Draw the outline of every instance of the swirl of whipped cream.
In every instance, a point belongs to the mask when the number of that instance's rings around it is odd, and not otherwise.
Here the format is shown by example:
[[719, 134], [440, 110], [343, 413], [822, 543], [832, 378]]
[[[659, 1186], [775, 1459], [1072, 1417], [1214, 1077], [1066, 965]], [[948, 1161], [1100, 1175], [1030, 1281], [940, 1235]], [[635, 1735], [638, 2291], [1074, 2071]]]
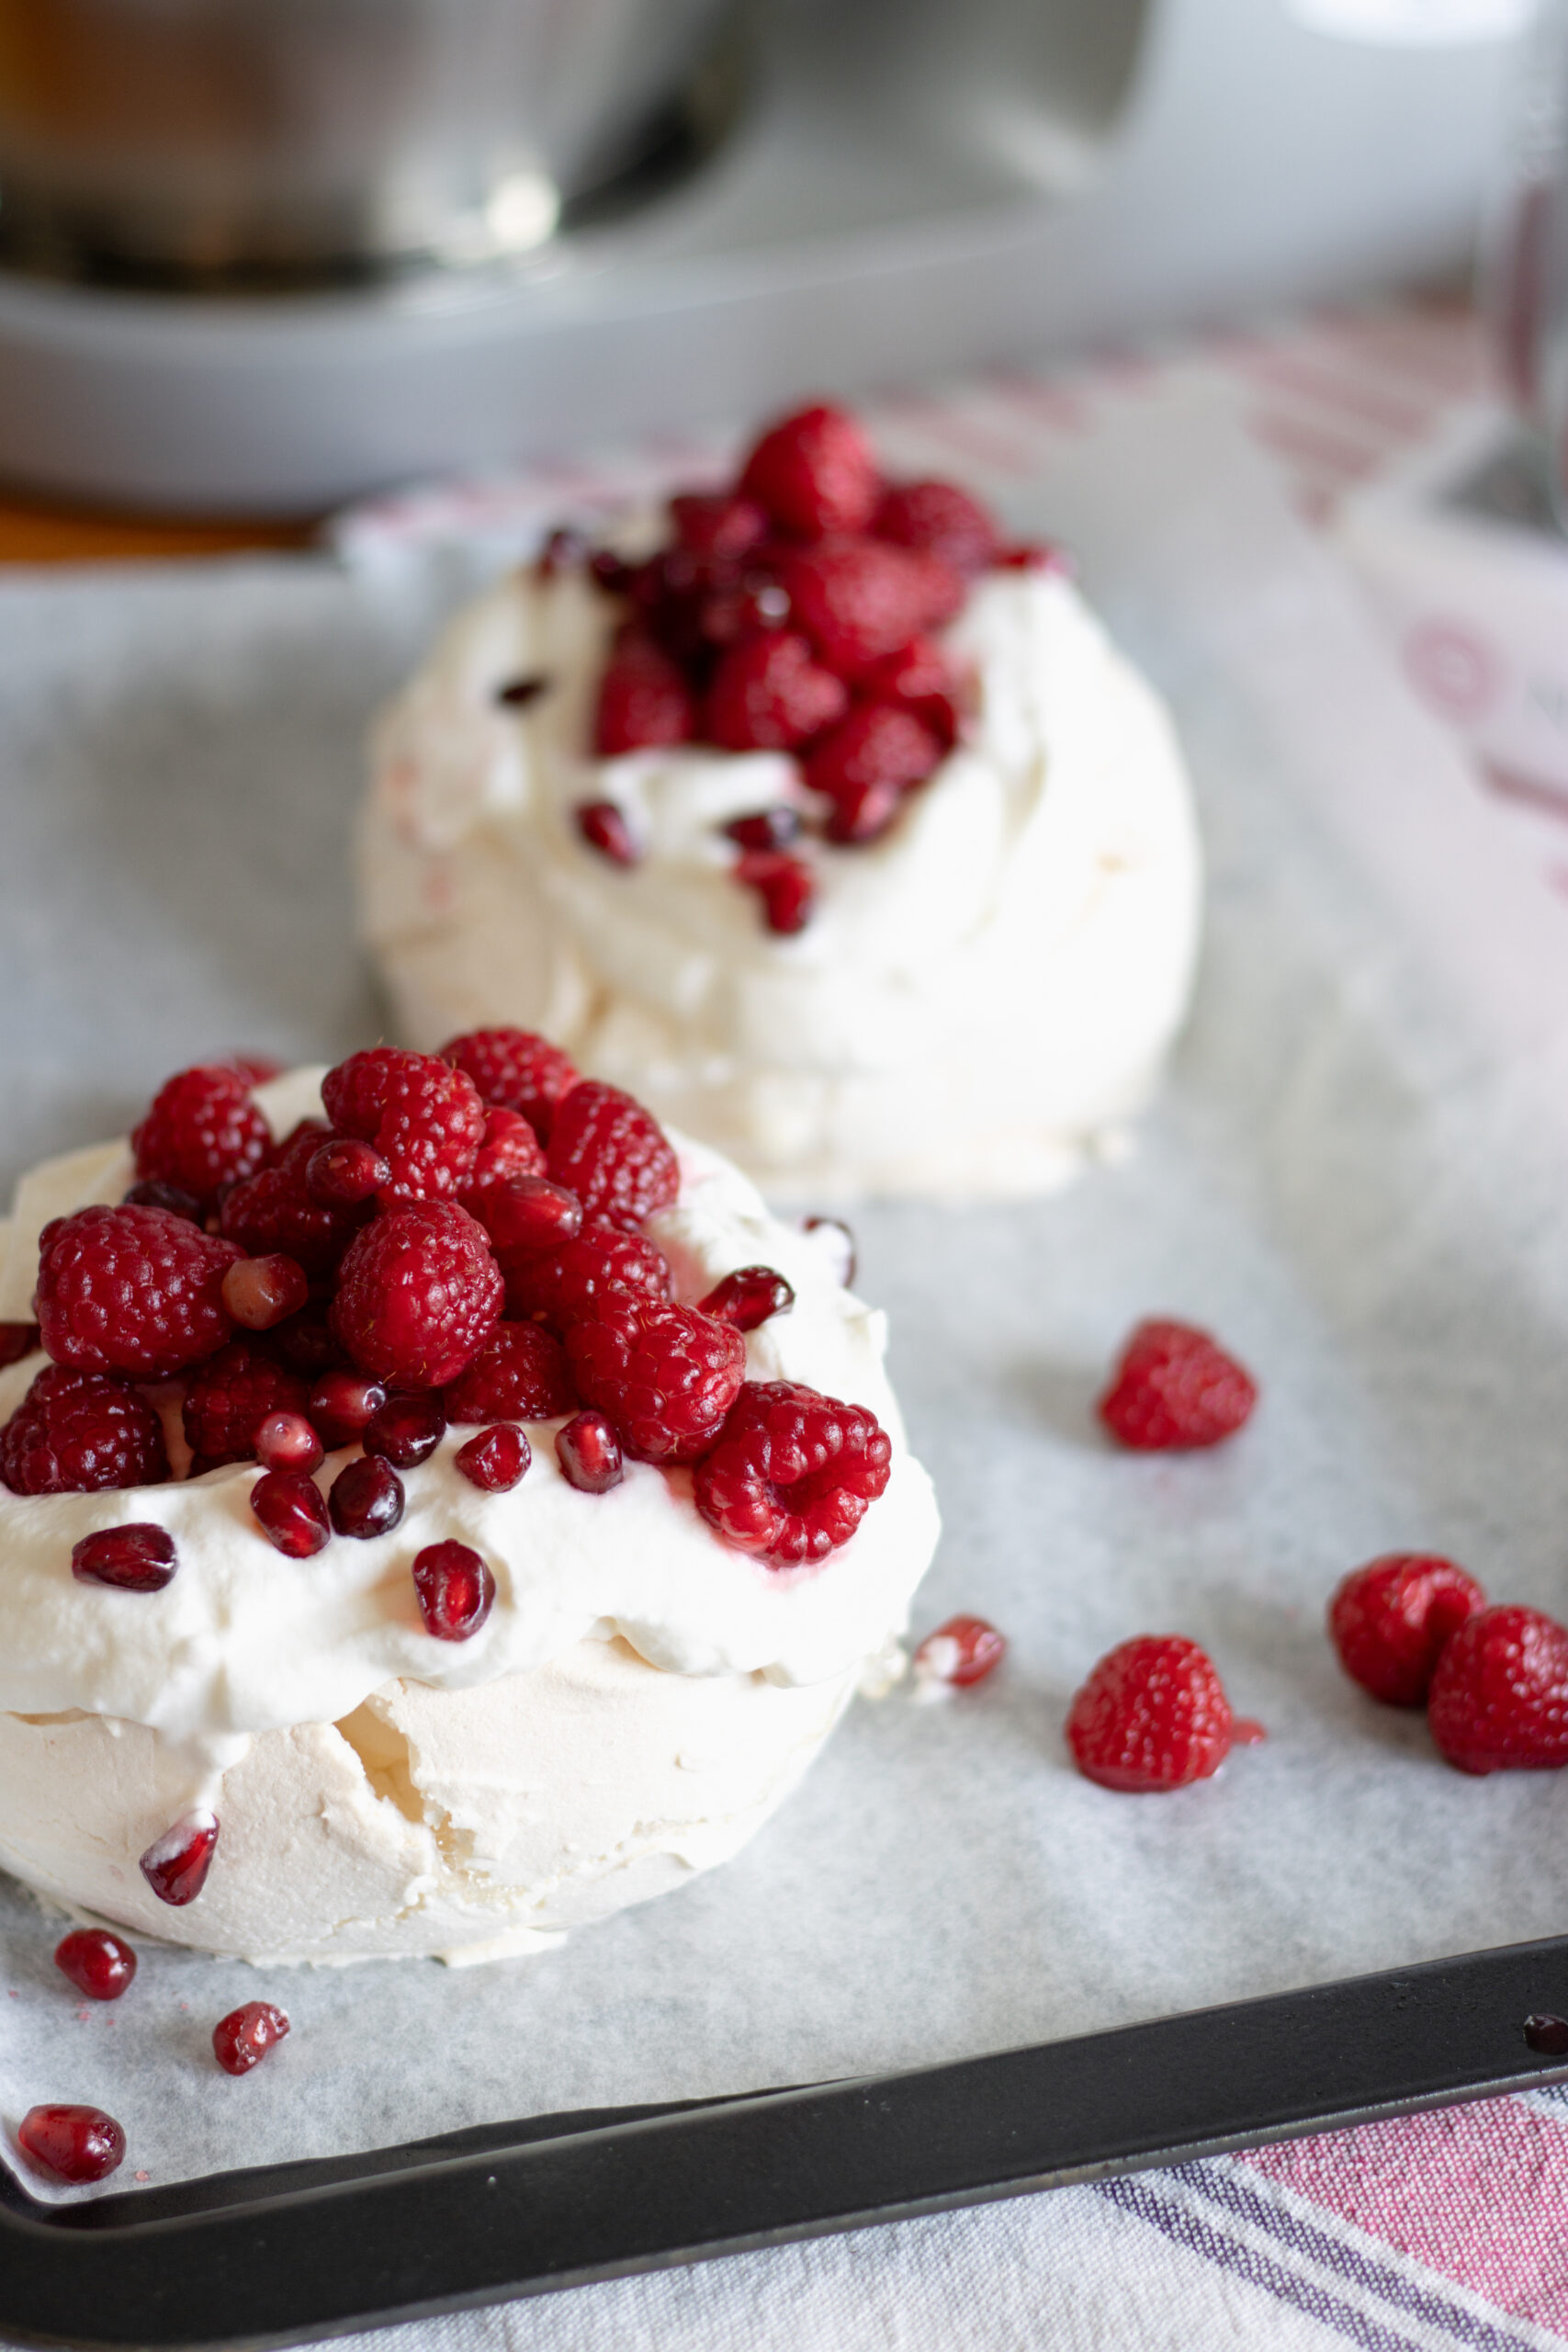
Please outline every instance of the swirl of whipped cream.
[[[405, 1039], [428, 1049], [467, 1027], [506, 1022], [546, 1031], [592, 1074], [629, 1087], [663, 1116], [729, 1155], [771, 1190], [1006, 1197], [1049, 1188], [1124, 1122], [1146, 1095], [1186, 1008], [1199, 934], [1200, 859], [1189, 786], [1165, 708], [1059, 573], [998, 570], [979, 581], [944, 643], [976, 690], [965, 738], [880, 840], [851, 849], [810, 842], [817, 908], [799, 934], [770, 934], [753, 896], [736, 882], [727, 821], [777, 803], [810, 809], [798, 764], [786, 754], [682, 746], [596, 762], [584, 755], [614, 607], [572, 570], [544, 578], [518, 571], [457, 618], [380, 723], [360, 836], [360, 922], [389, 986]], [[587, 846], [572, 820], [577, 803], [609, 797], [622, 808], [642, 855], [628, 871]], [[499, 702], [498, 689], [522, 675], [545, 683], [520, 708]]]

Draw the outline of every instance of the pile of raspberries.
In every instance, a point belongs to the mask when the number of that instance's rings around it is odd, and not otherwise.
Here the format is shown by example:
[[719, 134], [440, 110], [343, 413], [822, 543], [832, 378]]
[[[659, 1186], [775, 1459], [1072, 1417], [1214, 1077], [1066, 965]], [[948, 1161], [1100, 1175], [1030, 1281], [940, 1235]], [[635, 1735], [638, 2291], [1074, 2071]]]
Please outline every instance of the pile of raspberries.
[[[872, 1414], [793, 1383], [748, 1381], [744, 1332], [792, 1304], [790, 1286], [770, 1268], [740, 1269], [694, 1306], [674, 1301], [670, 1264], [641, 1227], [678, 1195], [677, 1157], [655, 1119], [627, 1093], [581, 1077], [566, 1056], [537, 1035], [500, 1027], [456, 1037], [435, 1057], [380, 1046], [348, 1057], [323, 1081], [324, 1111], [276, 1144], [253, 1096], [257, 1065], [204, 1064], [170, 1079], [132, 1136], [138, 1180], [119, 1205], [91, 1205], [44, 1227], [35, 1304], [38, 1340], [51, 1359], [0, 1433], [0, 1480], [28, 1496], [152, 1485], [171, 1476], [160, 1410], [176, 1382], [192, 1475], [251, 1459], [295, 1487], [290, 1509], [255, 1512], [281, 1549], [328, 1513], [309, 1476], [329, 1450], [357, 1443], [382, 1465], [330, 1498], [337, 1533], [376, 1534], [390, 1524], [386, 1467], [423, 1460], [450, 1422], [485, 1426], [486, 1443], [463, 1446], [457, 1466], [479, 1487], [513, 1485], [529, 1459], [518, 1424], [566, 1418], [557, 1454], [570, 1482], [596, 1493], [619, 1481], [623, 1459], [694, 1467], [696, 1507], [724, 1539], [775, 1568], [818, 1562], [848, 1539], [889, 1477], [889, 1442]], [[0, 1355], [12, 1361], [35, 1335], [6, 1326]]]
[[[974, 580], [992, 568], [1042, 568], [1055, 560], [1046, 548], [1005, 546], [993, 518], [969, 492], [941, 480], [891, 482], [883, 477], [858, 422], [840, 409], [819, 404], [786, 417], [761, 435], [729, 490], [676, 495], [669, 502], [671, 542], [640, 563], [582, 548], [558, 533], [541, 561], [547, 575], [574, 555], [585, 556], [594, 581], [625, 609], [598, 690], [592, 750], [602, 758], [695, 741], [735, 753], [764, 749], [795, 754], [829, 842], [865, 844], [888, 831], [907, 797], [939, 767], [958, 736], [964, 685], [934, 635], [961, 613]], [[812, 871], [793, 849], [805, 828], [794, 805], [758, 809], [731, 824], [737, 880], [759, 893], [769, 929], [797, 932], [812, 912]], [[617, 863], [636, 864], [640, 846], [617, 804], [598, 799], [577, 809], [582, 837]]]

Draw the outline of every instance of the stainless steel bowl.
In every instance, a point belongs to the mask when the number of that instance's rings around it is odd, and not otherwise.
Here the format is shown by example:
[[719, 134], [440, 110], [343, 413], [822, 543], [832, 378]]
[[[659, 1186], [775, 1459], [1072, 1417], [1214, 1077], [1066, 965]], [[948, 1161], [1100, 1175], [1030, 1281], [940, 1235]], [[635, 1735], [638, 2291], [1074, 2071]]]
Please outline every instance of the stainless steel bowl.
[[60, 275], [189, 288], [339, 282], [424, 263], [462, 266], [534, 249], [585, 209], [635, 197], [696, 157], [716, 134], [734, 98], [729, 40], [735, 0], [0, 0], [0, 262]]

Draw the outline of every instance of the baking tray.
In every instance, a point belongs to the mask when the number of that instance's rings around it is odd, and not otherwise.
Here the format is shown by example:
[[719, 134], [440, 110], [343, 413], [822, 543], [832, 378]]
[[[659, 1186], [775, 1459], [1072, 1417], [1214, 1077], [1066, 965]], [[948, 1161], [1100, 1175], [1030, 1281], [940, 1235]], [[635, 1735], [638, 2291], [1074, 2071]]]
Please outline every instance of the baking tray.
[[584, 2110], [478, 2128], [368, 2154], [243, 2171], [62, 2207], [39, 2204], [0, 2170], [0, 2329], [21, 2339], [143, 2347], [287, 2343], [1111, 2176], [1490, 2093], [1568, 2080], [1568, 2058], [1542, 2060], [1526, 2038], [1526, 2018], [1568, 2007], [1568, 1937], [1558, 1937], [929, 2068], [697, 2103]]

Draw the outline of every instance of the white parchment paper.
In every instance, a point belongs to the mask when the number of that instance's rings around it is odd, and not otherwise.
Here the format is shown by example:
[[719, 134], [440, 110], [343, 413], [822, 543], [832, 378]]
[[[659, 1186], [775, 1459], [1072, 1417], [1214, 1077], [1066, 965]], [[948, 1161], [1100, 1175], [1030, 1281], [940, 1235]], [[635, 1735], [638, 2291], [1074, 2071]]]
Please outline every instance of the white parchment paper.
[[[61, 1925], [0, 1882], [0, 2122], [39, 2099], [92, 2099], [124, 2121], [131, 2153], [112, 2186], [395, 2142], [525, 2112], [716, 2092], [915, 2064], [1568, 1927], [1568, 1782], [1555, 1774], [1464, 1780], [1437, 1760], [1420, 1718], [1377, 1710], [1341, 1678], [1321, 1632], [1325, 1600], [1345, 1568], [1394, 1545], [1451, 1550], [1499, 1597], [1568, 1608], [1568, 1187], [1563, 1181], [1568, 922], [1486, 823], [1461, 765], [1384, 669], [1337, 573], [1300, 535], [1225, 421], [1197, 400], [1108, 418], [1012, 509], [1077, 543], [1089, 589], [1173, 701], [1199, 784], [1211, 865], [1209, 936], [1197, 1011], [1168, 1089], [1130, 1156], [1047, 1203], [976, 1214], [877, 1206], [858, 1217], [863, 1292], [891, 1310], [895, 1376], [947, 1522], [917, 1630], [963, 1607], [997, 1622], [1013, 1646], [995, 1681], [942, 1707], [860, 1703], [793, 1803], [735, 1864], [536, 1961], [454, 1973], [429, 1962], [263, 1973], [147, 1947], [132, 1994], [110, 2007], [80, 2003], [50, 1962]], [[0, 582], [0, 926], [6, 1161], [122, 1129], [167, 1069], [229, 1045], [330, 1057], [376, 1035], [379, 1020], [350, 941], [344, 865], [363, 721], [428, 628], [435, 592], [417, 580], [363, 582], [304, 561]], [[1111, 1796], [1072, 1773], [1060, 1737], [1069, 1693], [1106, 1647], [1142, 1630], [1183, 1630], [1212, 1649], [1236, 1706], [1270, 1733], [1209, 1784], [1161, 1800]], [[1117, 1342], [1139, 1315], [1168, 1309], [1213, 1325], [1259, 1374], [1265, 1402], [1240, 1441], [1206, 1457], [1128, 1459], [1100, 1441], [1091, 1406]], [[285, 2005], [292, 2038], [253, 2078], [231, 2083], [211, 2063], [211, 2023], [244, 1998]]]

